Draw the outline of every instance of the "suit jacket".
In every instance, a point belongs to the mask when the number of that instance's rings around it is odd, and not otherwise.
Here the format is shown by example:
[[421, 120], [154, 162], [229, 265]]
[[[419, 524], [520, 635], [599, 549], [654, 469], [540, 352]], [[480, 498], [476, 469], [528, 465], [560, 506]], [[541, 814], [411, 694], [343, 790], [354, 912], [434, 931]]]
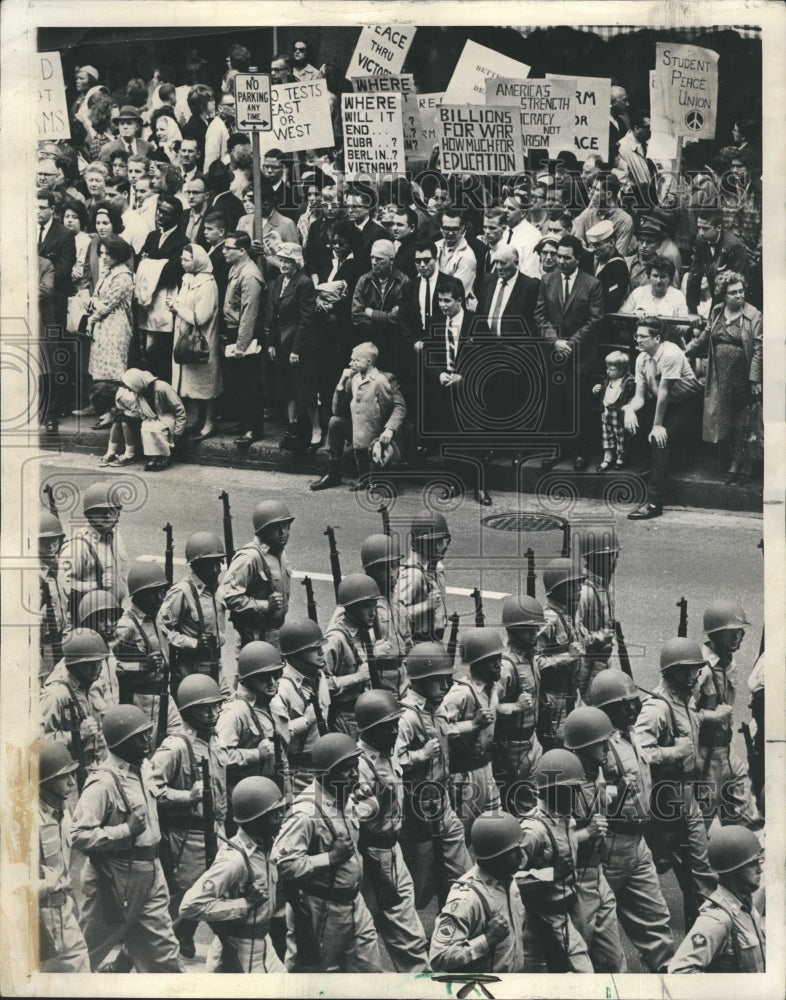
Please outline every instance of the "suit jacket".
[[157, 288], [174, 287], [182, 281], [183, 271], [180, 258], [183, 247], [189, 243], [182, 231], [176, 227], [173, 231], [169, 233], [163, 243], [161, 243], [161, 232], [157, 229], [153, 230], [148, 236], [141, 250], [140, 257], [147, 256], [153, 259], [168, 259], [168, 262], [163, 269], [158, 284]]
[[417, 274], [414, 262], [414, 245], [417, 241], [417, 236], [414, 234], [407, 237], [402, 241], [394, 259], [394, 267], [403, 273], [409, 278], [414, 278]]
[[[109, 166], [113, 155], [117, 152], [127, 151], [125, 141], [118, 137], [110, 142], [106, 143], [101, 149], [99, 153], [99, 159]], [[147, 156], [155, 148], [153, 144], [141, 139], [138, 137], [132, 140], [135, 154]]]
[[213, 277], [215, 278], [218, 289], [219, 299], [219, 316], [223, 318], [223, 306], [228, 282], [229, 266], [224, 254], [224, 241], [212, 247], [208, 247], [207, 250], [213, 269]]
[[619, 311], [628, 294], [630, 278], [630, 273], [627, 265], [623, 258], [617, 254], [608, 261], [596, 275], [595, 270], [595, 262], [593, 254], [592, 274], [600, 281], [603, 288], [604, 312], [608, 313]]
[[436, 269], [431, 278], [432, 285], [431, 322], [428, 329], [424, 329], [419, 300], [421, 278], [418, 276], [408, 279], [402, 291], [400, 314], [408, 338], [412, 344], [430, 337], [434, 326], [444, 322], [444, 317], [439, 308], [438, 301], [438, 290], [448, 276]]
[[380, 225], [370, 218], [361, 232], [363, 242], [355, 254], [364, 271], [370, 270], [370, 255], [372, 244], [378, 240], [388, 240], [392, 241], [390, 234]]
[[303, 356], [313, 353], [316, 349], [316, 336], [314, 326], [314, 315], [316, 300], [316, 292], [312, 281], [302, 270], [291, 277], [286, 288], [282, 293], [283, 276], [279, 275], [272, 283], [266, 306], [265, 328], [268, 334], [267, 345], [276, 347], [277, 361], [288, 360], [289, 354], [294, 353]]
[[[539, 280], [525, 275], [519, 272], [513, 280], [513, 287], [502, 314], [501, 328], [503, 333], [518, 333], [520, 328], [518, 321], [523, 320], [530, 336], [536, 335], [535, 311], [540, 284]], [[490, 330], [487, 319], [490, 314], [498, 282], [498, 275], [492, 272], [485, 276], [482, 283], [478, 309], [479, 322], [478, 327], [479, 332], [496, 334], [496, 330]]]
[[[210, 249], [204, 236], [205, 216], [211, 209], [210, 206], [207, 206], [201, 220], [196, 232], [195, 238], [189, 241], [197, 244], [206, 250]], [[185, 210], [182, 214], [177, 227], [185, 237], [190, 214], [190, 210]]]
[[38, 248], [38, 256], [50, 262], [54, 270], [53, 291], [50, 299], [55, 322], [65, 328], [68, 297], [72, 286], [71, 276], [76, 259], [75, 235], [59, 222], [53, 219], [43, 241]]
[[715, 298], [715, 278], [721, 270], [735, 271], [747, 277], [749, 266], [747, 252], [741, 240], [731, 233], [722, 230], [713, 256], [709, 245], [705, 240], [697, 239], [692, 258], [686, 288], [686, 298], [689, 311], [695, 313], [700, 300], [702, 276], [706, 276]]
[[597, 327], [604, 314], [602, 284], [595, 278], [577, 269], [568, 301], [563, 301], [564, 280], [561, 271], [553, 272], [545, 276], [541, 282], [535, 314], [541, 337], [550, 340], [568, 340], [579, 347], [579, 373], [586, 373], [593, 370], [597, 363]]
[[[434, 324], [430, 336], [423, 341], [423, 349], [419, 352], [422, 375], [422, 382], [417, 404], [419, 408], [418, 423], [427, 435], [455, 434], [460, 430], [459, 397], [456, 386], [443, 386], [440, 382], [439, 375], [448, 370], [448, 353], [446, 345], [446, 325], [444, 315], [439, 324]], [[465, 309], [458, 340], [454, 372], [460, 375], [464, 374], [467, 347], [471, 342], [475, 314]]]
[[226, 191], [218, 195], [213, 199], [210, 210], [223, 212], [227, 219], [227, 232], [231, 232], [236, 229], [238, 221], [245, 213], [242, 201], [236, 196], [230, 192]]

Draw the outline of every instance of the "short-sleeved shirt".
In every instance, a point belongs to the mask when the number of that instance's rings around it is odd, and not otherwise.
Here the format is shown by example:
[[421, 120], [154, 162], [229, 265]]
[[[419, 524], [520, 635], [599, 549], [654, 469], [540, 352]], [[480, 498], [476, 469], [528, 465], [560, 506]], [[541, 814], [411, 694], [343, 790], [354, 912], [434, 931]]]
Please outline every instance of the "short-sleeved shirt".
[[646, 396], [656, 399], [661, 378], [673, 380], [670, 401], [680, 402], [696, 395], [701, 391], [701, 387], [687, 360], [684, 352], [675, 344], [663, 341], [652, 357], [642, 350], [636, 358], [635, 377], [637, 387], [644, 386]]

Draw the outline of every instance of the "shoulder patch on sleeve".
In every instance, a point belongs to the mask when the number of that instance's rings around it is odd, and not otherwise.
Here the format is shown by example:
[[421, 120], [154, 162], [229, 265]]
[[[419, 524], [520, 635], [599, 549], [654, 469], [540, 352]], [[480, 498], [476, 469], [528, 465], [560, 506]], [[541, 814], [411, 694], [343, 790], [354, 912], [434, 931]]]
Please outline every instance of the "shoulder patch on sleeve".
[[707, 944], [707, 939], [704, 935], [699, 933], [696, 933], [691, 936], [691, 942], [694, 948], [704, 948]]
[[215, 895], [215, 883], [210, 879], [206, 879], [203, 883], [203, 890], [206, 894]]
[[444, 943], [452, 940], [456, 933], [456, 926], [452, 917], [444, 914], [439, 917], [439, 926], [437, 932], [437, 939]]

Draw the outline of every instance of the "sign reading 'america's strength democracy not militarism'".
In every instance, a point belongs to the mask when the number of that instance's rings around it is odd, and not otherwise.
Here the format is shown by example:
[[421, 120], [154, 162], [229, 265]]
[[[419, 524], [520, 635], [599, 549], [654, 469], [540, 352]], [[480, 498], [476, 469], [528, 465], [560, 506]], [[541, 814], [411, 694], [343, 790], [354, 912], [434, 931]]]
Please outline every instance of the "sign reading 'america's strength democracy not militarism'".
[[522, 143], [524, 151], [547, 148], [550, 158], [555, 158], [560, 151], [573, 149], [573, 137], [575, 90], [575, 79], [529, 79], [487, 78], [486, 83], [486, 96], [488, 105], [508, 105], [520, 107], [521, 117]]
[[524, 160], [521, 141], [520, 113], [517, 108], [508, 107], [440, 105], [437, 109], [437, 121], [440, 145], [441, 167], [443, 171], [494, 174], [510, 174], [524, 171]]

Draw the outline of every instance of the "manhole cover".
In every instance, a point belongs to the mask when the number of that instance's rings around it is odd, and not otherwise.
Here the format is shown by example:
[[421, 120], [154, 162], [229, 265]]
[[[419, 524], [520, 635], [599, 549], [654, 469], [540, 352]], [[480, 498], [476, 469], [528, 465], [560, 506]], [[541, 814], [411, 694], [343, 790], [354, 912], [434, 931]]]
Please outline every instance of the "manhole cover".
[[511, 512], [494, 514], [482, 519], [481, 524], [486, 527], [496, 530], [513, 532], [562, 530], [567, 522], [562, 518], [547, 514], [523, 512]]

